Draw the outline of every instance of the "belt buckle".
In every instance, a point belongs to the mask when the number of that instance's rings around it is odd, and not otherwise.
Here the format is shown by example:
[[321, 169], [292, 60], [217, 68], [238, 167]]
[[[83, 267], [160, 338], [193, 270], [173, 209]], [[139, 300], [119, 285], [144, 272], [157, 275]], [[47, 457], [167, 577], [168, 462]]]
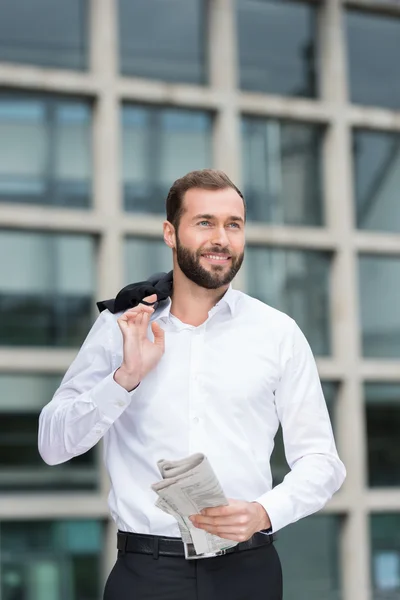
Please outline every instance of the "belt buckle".
[[194, 545], [191, 543], [184, 543], [184, 551], [186, 560], [195, 560], [215, 557], [222, 556], [226, 554], [229, 548], [219, 550], [215, 552], [198, 554], [196, 553]]

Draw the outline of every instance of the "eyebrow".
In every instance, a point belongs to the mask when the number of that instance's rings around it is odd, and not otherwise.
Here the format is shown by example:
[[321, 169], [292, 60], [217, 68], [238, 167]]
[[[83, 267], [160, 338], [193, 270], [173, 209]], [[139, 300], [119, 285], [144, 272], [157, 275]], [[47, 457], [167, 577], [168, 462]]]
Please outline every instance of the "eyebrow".
[[[193, 216], [193, 220], [203, 219], [212, 220], [216, 218], [215, 215], [209, 214], [199, 214], [194, 217]], [[233, 215], [227, 218], [227, 220], [240, 222], [244, 223], [244, 221], [242, 217], [234, 215]]]

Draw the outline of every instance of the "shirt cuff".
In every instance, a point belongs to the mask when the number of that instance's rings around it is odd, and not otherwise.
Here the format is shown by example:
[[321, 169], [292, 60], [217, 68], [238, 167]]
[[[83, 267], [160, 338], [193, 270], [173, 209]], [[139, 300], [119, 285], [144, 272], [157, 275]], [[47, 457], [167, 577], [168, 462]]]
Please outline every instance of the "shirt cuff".
[[115, 370], [94, 387], [91, 393], [91, 400], [98, 408], [103, 417], [108, 421], [112, 423], [121, 415], [130, 403], [138, 387], [129, 392], [117, 383], [114, 379]]
[[277, 487], [256, 499], [256, 501], [264, 507], [269, 517], [271, 523], [272, 531], [271, 533], [275, 533], [287, 525], [293, 522], [293, 512], [291, 504], [287, 494], [288, 493], [281, 489], [278, 485]]

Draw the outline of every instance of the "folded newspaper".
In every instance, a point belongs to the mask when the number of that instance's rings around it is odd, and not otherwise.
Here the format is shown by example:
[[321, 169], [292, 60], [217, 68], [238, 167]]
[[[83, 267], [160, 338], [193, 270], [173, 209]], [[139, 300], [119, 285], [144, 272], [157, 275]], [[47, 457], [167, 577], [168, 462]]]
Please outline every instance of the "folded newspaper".
[[217, 478], [206, 456], [200, 453], [196, 453], [184, 459], [175, 461], [160, 460], [157, 464], [163, 479], [150, 487], [159, 495], [155, 505], [165, 512], [171, 515], [177, 520], [185, 547], [186, 558], [201, 558], [227, 548], [235, 546], [238, 542], [221, 538], [195, 527], [190, 520], [189, 516], [200, 513], [201, 509], [229, 504]]

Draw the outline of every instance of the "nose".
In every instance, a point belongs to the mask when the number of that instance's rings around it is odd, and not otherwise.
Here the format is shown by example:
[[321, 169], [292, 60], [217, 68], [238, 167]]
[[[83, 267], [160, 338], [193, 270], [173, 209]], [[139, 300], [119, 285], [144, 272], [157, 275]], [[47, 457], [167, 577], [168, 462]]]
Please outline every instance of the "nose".
[[217, 227], [213, 230], [213, 234], [210, 241], [215, 245], [223, 246], [224, 247], [229, 246], [229, 240], [225, 227]]

